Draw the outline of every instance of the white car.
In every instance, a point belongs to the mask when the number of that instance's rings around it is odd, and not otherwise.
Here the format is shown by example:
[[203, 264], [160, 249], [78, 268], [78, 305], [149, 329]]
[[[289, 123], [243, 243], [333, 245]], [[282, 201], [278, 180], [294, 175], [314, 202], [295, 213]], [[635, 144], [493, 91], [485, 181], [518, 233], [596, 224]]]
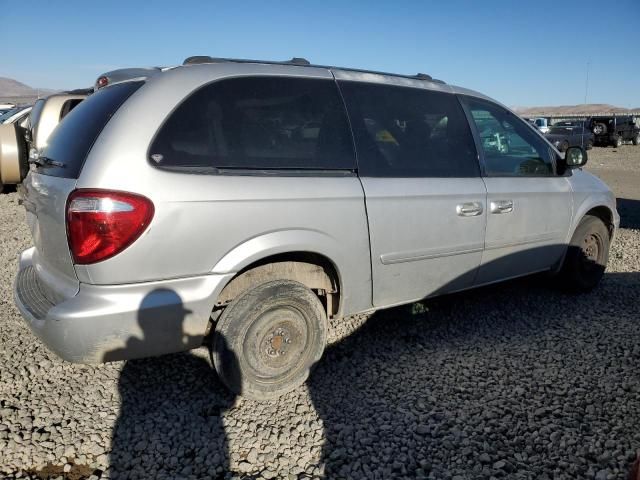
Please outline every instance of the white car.
[[17, 107], [13, 109], [8, 111], [4, 114], [0, 116], [0, 124], [11, 124], [15, 123], [22, 127], [26, 127], [28, 120], [29, 115], [32, 109], [32, 106], [25, 106], [23, 107]]
[[550, 129], [550, 125], [549, 124], [548, 119], [540, 117], [541, 118], [535, 118], [533, 123], [538, 129], [539, 130], [544, 134], [548, 133]]
[[0, 115], [2, 115], [8, 111], [9, 110], [15, 108], [15, 104], [7, 103], [0, 103]]

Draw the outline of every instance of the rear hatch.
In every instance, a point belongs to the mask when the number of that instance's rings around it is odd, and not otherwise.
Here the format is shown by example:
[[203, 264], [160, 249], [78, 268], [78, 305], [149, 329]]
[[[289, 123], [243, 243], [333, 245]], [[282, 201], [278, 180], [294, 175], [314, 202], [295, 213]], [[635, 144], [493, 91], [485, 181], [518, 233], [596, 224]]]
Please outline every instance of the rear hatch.
[[92, 95], [73, 109], [56, 128], [49, 139], [48, 146], [40, 154], [24, 182], [23, 199], [35, 249], [33, 261], [41, 288], [48, 300], [55, 304], [76, 294], [79, 286], [68, 244], [66, 226], [66, 204], [70, 193], [74, 190], [85, 160], [95, 141], [109, 120], [126, 99], [141, 86], [143, 82], [127, 82], [105, 88]]

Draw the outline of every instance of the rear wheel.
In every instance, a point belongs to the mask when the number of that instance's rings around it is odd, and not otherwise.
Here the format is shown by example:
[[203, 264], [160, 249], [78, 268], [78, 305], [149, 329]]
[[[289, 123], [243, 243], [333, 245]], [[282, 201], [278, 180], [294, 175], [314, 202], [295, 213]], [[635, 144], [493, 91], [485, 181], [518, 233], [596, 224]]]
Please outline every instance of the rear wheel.
[[568, 141], [565, 140], [560, 144], [559, 149], [562, 152], [566, 152], [569, 147], [569, 145]]
[[274, 398], [294, 389], [306, 380], [312, 367], [321, 357], [326, 343], [327, 331], [327, 318], [323, 305], [315, 294], [303, 284], [288, 280], [277, 280], [264, 283], [242, 293], [227, 306], [216, 325], [213, 341], [213, 362], [220, 378], [227, 387], [235, 393], [254, 400], [262, 400]]
[[632, 141], [633, 145], [637, 145], [636, 146], [640, 144], [640, 133], [634, 137]]
[[622, 138], [620, 135], [616, 135], [613, 141], [614, 147], [618, 148], [622, 146], [623, 140], [622, 142]]
[[583, 292], [592, 290], [600, 281], [604, 273], [608, 259], [610, 239], [608, 229], [600, 218], [588, 215], [581, 220], [573, 235], [560, 274], [561, 283], [570, 291]]
[[588, 140], [586, 146], [586, 150], [589, 150], [593, 148], [594, 144], [595, 143], [591, 140]]

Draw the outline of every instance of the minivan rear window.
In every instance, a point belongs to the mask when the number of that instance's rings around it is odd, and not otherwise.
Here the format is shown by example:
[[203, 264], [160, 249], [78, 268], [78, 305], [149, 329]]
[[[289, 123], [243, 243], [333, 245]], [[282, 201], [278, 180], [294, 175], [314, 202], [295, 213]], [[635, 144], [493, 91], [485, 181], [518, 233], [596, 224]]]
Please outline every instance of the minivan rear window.
[[355, 158], [352, 138], [343, 104], [335, 82], [327, 79], [277, 77], [246, 77], [221, 80], [202, 87], [183, 102], [161, 127], [149, 151], [149, 160], [157, 167], [216, 174], [228, 170], [355, 170]]
[[110, 119], [118, 109], [144, 82], [124, 82], [100, 90], [87, 98], [69, 112], [51, 134], [47, 146], [42, 153], [42, 156], [64, 166], [42, 165], [37, 168], [37, 172], [42, 174], [67, 178], [78, 178], [85, 160], [96, 139]]

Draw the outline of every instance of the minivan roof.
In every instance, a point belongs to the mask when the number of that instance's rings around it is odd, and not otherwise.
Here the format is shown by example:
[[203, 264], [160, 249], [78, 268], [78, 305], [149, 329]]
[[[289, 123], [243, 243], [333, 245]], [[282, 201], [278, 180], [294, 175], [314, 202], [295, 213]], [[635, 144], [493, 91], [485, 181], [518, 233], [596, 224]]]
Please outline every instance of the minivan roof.
[[207, 56], [191, 56], [184, 60], [183, 65], [219, 63], [254, 63], [274, 65], [291, 65], [331, 69], [335, 69], [363, 73], [367, 73], [390, 76], [415, 79], [430, 81], [434, 83], [446, 84], [446, 82], [434, 78], [427, 74], [422, 73], [418, 73], [414, 75], [408, 75], [361, 69], [348, 68], [342, 67], [323, 65], [311, 64], [307, 59], [300, 57], [294, 57], [290, 60], [282, 61], [258, 60], [246, 59], [222, 58]]

